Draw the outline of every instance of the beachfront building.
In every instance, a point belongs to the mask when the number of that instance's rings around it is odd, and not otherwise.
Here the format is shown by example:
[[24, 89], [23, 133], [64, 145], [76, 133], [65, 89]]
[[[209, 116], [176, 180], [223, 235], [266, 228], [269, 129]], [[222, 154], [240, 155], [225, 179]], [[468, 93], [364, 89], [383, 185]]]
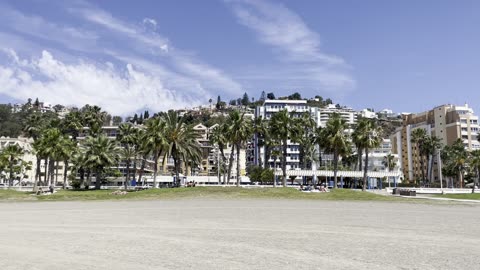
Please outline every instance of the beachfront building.
[[[393, 153], [399, 155], [401, 168], [406, 178], [411, 181], [421, 179], [422, 175], [422, 169], [426, 172], [429, 163], [433, 164], [436, 159], [432, 158], [421, 168], [419, 152], [415, 144], [411, 142], [412, 132], [416, 129], [425, 129], [428, 135], [435, 136], [440, 139], [443, 145], [452, 145], [456, 140], [461, 139], [466, 149], [470, 151], [480, 149], [480, 144], [478, 140], [478, 134], [479, 130], [478, 117], [474, 113], [473, 109], [466, 104], [462, 106], [448, 104], [439, 106], [425, 112], [413, 114], [402, 114], [402, 124], [391, 137]], [[434, 166], [432, 179], [438, 180], [438, 172]]]

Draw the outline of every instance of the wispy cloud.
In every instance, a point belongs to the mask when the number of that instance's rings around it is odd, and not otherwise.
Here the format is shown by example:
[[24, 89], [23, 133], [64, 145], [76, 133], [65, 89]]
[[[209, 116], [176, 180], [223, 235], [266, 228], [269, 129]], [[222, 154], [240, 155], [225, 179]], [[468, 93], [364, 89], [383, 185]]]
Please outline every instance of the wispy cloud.
[[95, 63], [88, 63], [83, 60], [76, 63], [67, 64], [57, 59], [47, 51], [43, 51], [41, 56], [32, 60], [21, 59], [13, 50], [4, 50], [11, 59], [10, 65], [0, 65], [0, 93], [22, 100], [34, 97], [40, 97], [44, 100], [69, 105], [97, 104], [114, 114], [126, 115], [134, 112], [142, 108], [147, 108], [158, 111], [174, 108], [182, 108], [194, 105], [198, 103], [182, 93], [166, 87], [159, 78], [135, 69], [132, 65], [128, 64], [124, 68], [116, 69], [112, 64], [99, 65]]
[[[350, 67], [345, 60], [340, 57], [326, 53], [322, 50], [319, 34], [309, 28], [300, 16], [281, 4], [258, 0], [233, 0], [228, 2], [231, 6], [233, 11], [239, 23], [251, 29], [256, 35], [260, 42], [271, 47], [273, 51], [277, 54], [279, 60], [285, 64], [277, 71], [265, 71], [262, 76], [266, 78], [296, 81], [299, 78], [306, 80], [302, 85], [319, 84], [323, 90], [339, 91], [352, 90], [355, 86], [355, 81], [349, 73]], [[286, 77], [280, 77], [281, 69], [292, 74]], [[303, 83], [298, 83], [300, 87]], [[244, 76], [249, 77], [245, 73]]]

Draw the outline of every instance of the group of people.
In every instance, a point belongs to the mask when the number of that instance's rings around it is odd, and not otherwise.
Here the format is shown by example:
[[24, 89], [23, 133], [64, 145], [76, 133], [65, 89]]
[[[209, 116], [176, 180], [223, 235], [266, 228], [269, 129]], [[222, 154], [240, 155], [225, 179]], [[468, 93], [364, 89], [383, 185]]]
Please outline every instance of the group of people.
[[48, 191], [44, 191], [42, 187], [41, 187], [37, 190], [36, 195], [38, 195], [53, 194], [55, 191], [54, 187], [55, 186], [51, 185], [48, 187]]
[[194, 181], [190, 181], [186, 183], [185, 186], [188, 187], [195, 187], [196, 186], [196, 182]]
[[308, 185], [306, 186], [302, 185], [301, 184], [299, 189], [300, 191], [309, 192], [329, 192], [329, 191], [328, 187], [322, 184], [320, 186], [316, 186]]

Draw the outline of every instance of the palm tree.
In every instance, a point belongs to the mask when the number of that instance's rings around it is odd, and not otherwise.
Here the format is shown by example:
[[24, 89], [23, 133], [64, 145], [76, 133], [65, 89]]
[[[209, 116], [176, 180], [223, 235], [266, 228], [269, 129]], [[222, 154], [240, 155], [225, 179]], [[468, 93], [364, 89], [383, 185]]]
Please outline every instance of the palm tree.
[[474, 169], [475, 173], [474, 183], [472, 189], [472, 193], [476, 192], [475, 191], [475, 187], [478, 186], [479, 182], [480, 174], [480, 150], [475, 150], [471, 152], [470, 153], [470, 160], [469, 165]]
[[463, 175], [468, 164], [467, 162], [468, 158], [468, 153], [465, 148], [461, 139], [456, 140], [451, 146], [445, 146], [442, 152], [442, 159], [445, 164], [445, 171], [448, 172], [449, 170], [456, 173], [458, 177], [457, 178], [459, 183], [459, 187], [462, 188], [463, 186]]
[[325, 130], [326, 142], [326, 148], [327, 152], [333, 154], [334, 176], [334, 188], [337, 188], [337, 182], [338, 162], [340, 157], [344, 156], [348, 153], [350, 149], [350, 145], [348, 136], [345, 131], [348, 127], [345, 120], [341, 118], [339, 114], [333, 113], [327, 122]]
[[65, 118], [61, 121], [60, 126], [62, 133], [70, 135], [75, 142], [77, 141], [77, 138], [80, 132], [83, 128], [82, 117], [81, 113], [78, 111], [72, 111], [65, 115]]
[[[41, 134], [41, 132], [44, 127], [44, 122], [39, 112], [33, 112], [27, 119], [23, 130], [27, 136], [33, 139], [34, 143], [34, 148]], [[33, 191], [36, 192], [37, 190], [37, 185], [41, 180], [41, 161], [42, 157], [39, 151], [36, 151], [35, 155], [36, 159], [36, 168], [34, 184]]]
[[9, 179], [9, 187], [13, 186], [14, 174], [15, 170], [14, 166], [20, 163], [21, 163], [22, 159], [21, 158], [24, 154], [24, 152], [22, 148], [18, 145], [14, 144], [8, 144], [1, 152], [1, 159], [5, 160], [4, 164], [8, 165]]
[[357, 126], [352, 133], [351, 138], [352, 136], [352, 141], [354, 144], [357, 150], [357, 158], [358, 168], [361, 172], [362, 168], [363, 152], [362, 146], [362, 143], [364, 139], [363, 136], [364, 134], [359, 131], [361, 131], [363, 127], [359, 127], [359, 124], [365, 123], [364, 122], [360, 120]]
[[357, 124], [356, 131], [362, 139], [358, 141], [359, 146], [365, 151], [365, 161], [364, 168], [363, 185], [362, 190], [366, 191], [367, 182], [368, 174], [368, 165], [369, 161], [368, 160], [369, 150], [373, 148], [379, 147], [382, 141], [382, 137], [381, 136], [382, 130], [373, 120], [369, 119], [363, 119]]
[[128, 188], [128, 182], [130, 178], [130, 167], [132, 159], [135, 159], [137, 155], [137, 151], [133, 148], [127, 147], [126, 148], [122, 148], [121, 155], [122, 160], [124, 160], [126, 164], [126, 171], [124, 185], [125, 190], [129, 189]]
[[84, 105], [86, 107], [82, 108], [83, 114], [83, 121], [89, 129], [89, 135], [93, 136], [98, 135], [101, 133], [102, 124], [103, 124], [107, 116], [106, 112], [102, 111], [100, 107], [96, 106]]
[[201, 156], [201, 150], [200, 146], [196, 140], [197, 136], [192, 127], [184, 123], [184, 118], [179, 116], [177, 112], [172, 110], [162, 116], [165, 125], [164, 136], [166, 144], [164, 160], [171, 156], [174, 161], [174, 166], [176, 178], [176, 186], [180, 185], [179, 178], [180, 161], [187, 164], [190, 160], [200, 164]]
[[437, 155], [438, 152], [442, 147], [441, 139], [435, 136], [427, 136], [425, 139], [425, 153], [429, 158], [430, 161], [428, 165], [428, 175], [430, 176], [429, 183], [433, 182], [433, 168], [434, 160]]
[[[56, 149], [57, 165], [57, 171], [58, 169], [58, 160], [59, 160], [63, 161], [64, 165], [63, 180], [63, 189], [65, 189], [68, 185], [68, 181], [67, 177], [69, 164], [69, 161], [73, 156], [76, 151], [77, 146], [76, 142], [67, 137], [63, 136], [62, 136], [58, 142], [57, 145]], [[58, 171], [57, 174], [58, 176]]]
[[425, 143], [427, 138], [426, 130], [422, 128], [418, 128], [414, 130], [413, 131], [411, 135], [411, 142], [415, 144], [416, 144], [417, 152], [420, 159], [422, 178], [422, 183], [426, 182], [425, 181], [425, 177], [424, 158], [423, 160], [424, 153], [428, 152], [427, 148]]
[[[117, 139], [123, 147], [122, 156], [125, 160], [126, 164], [126, 172], [125, 189], [127, 189], [128, 180], [130, 179], [130, 167], [132, 159], [134, 160], [134, 163], [136, 163], [136, 158], [137, 152], [135, 148], [137, 129], [130, 123], [123, 123], [119, 125], [119, 131], [117, 137]], [[136, 168], [133, 169], [136, 170]]]
[[271, 118], [269, 127], [270, 129], [269, 133], [271, 134], [273, 140], [280, 142], [282, 151], [282, 184], [285, 188], [287, 179], [286, 171], [288, 140], [295, 142], [298, 140], [299, 134], [299, 128], [296, 121], [292, 118], [287, 110], [283, 110], [274, 114]]
[[[160, 156], [162, 152], [166, 147], [167, 143], [165, 135], [165, 123], [158, 115], [157, 117], [149, 118], [146, 123], [146, 127], [145, 134], [143, 140], [144, 142], [143, 147], [145, 156], [150, 153], [153, 154], [154, 163], [153, 187], [157, 189], [156, 177], [157, 179], [158, 165], [158, 161]], [[166, 159], [163, 160], [166, 162]]]
[[316, 123], [310, 113], [304, 113], [301, 117], [299, 123], [301, 127], [298, 140], [300, 147], [300, 161], [303, 169], [308, 169], [315, 159], [314, 156], [316, 140], [315, 135]]
[[[395, 156], [393, 156], [390, 152], [388, 155], [384, 156], [383, 164], [387, 170], [389, 172], [393, 171], [397, 165], [395, 161]], [[390, 180], [388, 180], [388, 183], [390, 187]]]
[[[135, 138], [135, 142], [134, 144], [137, 151], [138, 156], [140, 157], [141, 163], [138, 178], [138, 182], [145, 186], [145, 181], [143, 181], [143, 175], [145, 170], [147, 159], [149, 155], [152, 152], [148, 149], [148, 145], [145, 143], [147, 134], [145, 129], [143, 128], [139, 128], [136, 133]], [[135, 159], [134, 168], [134, 174], [136, 170], [136, 161]]]
[[[213, 145], [217, 145], [222, 161], [222, 165], [224, 172], [226, 169], [227, 160], [225, 155], [224, 150], [228, 143], [226, 136], [227, 130], [227, 125], [223, 124], [215, 127], [212, 132], [210, 137], [210, 141]], [[226, 177], [224, 173], [223, 178], [223, 184], [226, 184]], [[221, 183], [221, 179], [218, 179], [219, 183]]]
[[90, 168], [94, 171], [96, 175], [96, 179], [95, 188], [100, 189], [102, 181], [102, 175], [105, 169], [110, 167], [114, 165], [118, 162], [119, 158], [119, 153], [118, 148], [115, 142], [108, 139], [105, 135], [100, 135], [96, 137], [88, 137], [84, 143], [86, 160], [85, 161], [85, 165]]

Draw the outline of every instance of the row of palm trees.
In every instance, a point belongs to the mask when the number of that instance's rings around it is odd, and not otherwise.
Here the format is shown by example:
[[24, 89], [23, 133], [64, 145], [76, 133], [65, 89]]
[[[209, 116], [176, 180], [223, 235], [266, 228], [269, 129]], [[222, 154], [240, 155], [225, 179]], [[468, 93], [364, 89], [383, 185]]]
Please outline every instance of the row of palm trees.
[[[382, 131], [373, 120], [361, 119], [351, 135], [348, 131], [352, 129], [339, 114], [332, 114], [325, 127], [317, 127], [316, 122], [309, 113], [300, 114], [283, 110], [272, 115], [270, 119], [263, 119], [259, 117], [253, 120], [248, 119], [238, 112], [232, 112], [224, 123], [216, 127], [210, 139], [212, 143], [218, 146], [223, 164], [229, 164], [225, 169], [229, 180], [236, 150], [237, 156], [237, 176], [241, 175], [238, 163], [240, 150], [249, 139], [254, 135], [256, 145], [265, 149], [264, 156], [260, 158], [260, 167], [269, 168], [269, 161], [272, 157], [275, 162], [277, 157], [281, 159], [282, 177], [282, 185], [286, 187], [287, 175], [288, 146], [297, 143], [299, 147], [301, 167], [305, 169], [312, 168], [316, 162], [321, 160], [324, 153], [333, 154], [334, 186], [337, 186], [337, 174], [340, 159], [349, 157], [352, 153], [352, 142], [359, 151], [358, 163], [361, 168], [362, 152], [365, 151], [365, 160], [363, 186], [365, 191], [367, 178], [369, 149], [378, 147], [382, 140]], [[231, 148], [228, 160], [223, 151], [229, 144]], [[240, 182], [240, 177], [237, 177], [237, 186]], [[277, 181], [273, 181], [275, 187]]]
[[[169, 158], [173, 158], [176, 178], [175, 185], [179, 184], [180, 167], [184, 164], [199, 164], [201, 159], [201, 150], [196, 141], [196, 136], [191, 126], [187, 125], [182, 117], [173, 111], [158, 114], [146, 121], [145, 125], [139, 126], [129, 123], [122, 123], [119, 127], [117, 138], [113, 140], [105, 135], [101, 129], [107, 114], [102, 111], [99, 106], [86, 106], [80, 111], [69, 112], [63, 119], [49, 117], [33, 111], [24, 126], [24, 132], [34, 140], [34, 147], [37, 163], [35, 176], [34, 187], [41, 183], [45, 185], [56, 184], [58, 176], [59, 163], [64, 162], [64, 187], [68, 185], [67, 180], [68, 169], [72, 170], [70, 179], [79, 186], [84, 184], [89, 185], [91, 181], [91, 177], [95, 175], [95, 188], [100, 188], [107, 176], [113, 174], [113, 168], [123, 161], [126, 165], [125, 188], [131, 176], [131, 166], [133, 166], [133, 177], [136, 181], [137, 168], [140, 164], [138, 181], [141, 182], [145, 169], [147, 160], [153, 159], [155, 164], [153, 175], [153, 187], [157, 186], [158, 163], [161, 157], [165, 163]], [[43, 159], [45, 171], [42, 180], [41, 165]], [[79, 135], [84, 133], [87, 137], [83, 140], [78, 140]]]
[[473, 187], [479, 184], [480, 171], [480, 150], [468, 151], [461, 138], [450, 145], [443, 145], [440, 138], [429, 135], [424, 128], [418, 128], [412, 131], [411, 141], [415, 146], [415, 152], [419, 159], [421, 170], [421, 174], [420, 185], [428, 185], [434, 182], [433, 166], [435, 162], [442, 165], [441, 175], [447, 177], [456, 178], [457, 182], [456, 186], [462, 188], [464, 184], [464, 177], [466, 176], [473, 180]]

